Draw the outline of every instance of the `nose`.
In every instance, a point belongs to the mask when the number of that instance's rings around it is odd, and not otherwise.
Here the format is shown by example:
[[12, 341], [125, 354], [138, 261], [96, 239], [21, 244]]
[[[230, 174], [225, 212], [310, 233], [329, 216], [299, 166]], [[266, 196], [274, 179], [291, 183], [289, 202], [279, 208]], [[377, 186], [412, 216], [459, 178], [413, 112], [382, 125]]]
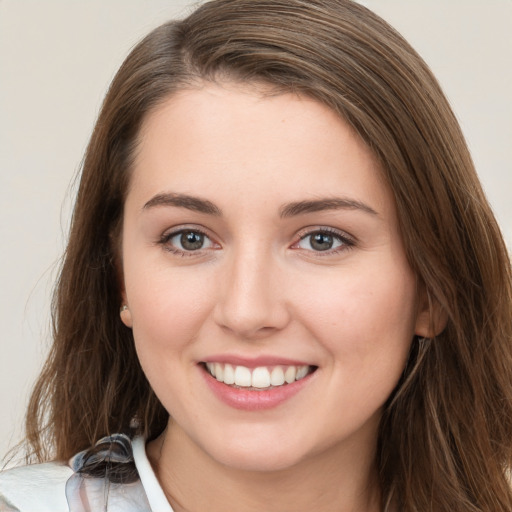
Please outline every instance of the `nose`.
[[219, 285], [219, 295], [214, 314], [214, 318], [217, 324], [242, 339], [258, 339], [269, 335], [284, 328], [290, 320], [289, 309], [285, 299], [285, 290], [282, 271], [274, 258], [269, 254], [257, 249], [244, 248], [231, 255], [222, 275], [222, 281]]

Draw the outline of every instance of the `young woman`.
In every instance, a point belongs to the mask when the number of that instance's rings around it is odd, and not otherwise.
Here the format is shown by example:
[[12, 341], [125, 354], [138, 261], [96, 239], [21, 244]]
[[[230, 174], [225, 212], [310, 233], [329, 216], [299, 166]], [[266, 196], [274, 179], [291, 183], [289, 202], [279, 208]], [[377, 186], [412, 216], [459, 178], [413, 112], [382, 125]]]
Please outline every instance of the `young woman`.
[[36, 463], [0, 474], [1, 510], [182, 511], [425, 511], [504, 512], [512, 509], [512, 496], [508, 478], [512, 452], [512, 300], [510, 263], [501, 235], [479, 184], [463, 137], [447, 102], [424, 62], [392, 28], [365, 8], [346, 0], [215, 0], [204, 4], [183, 21], [167, 23], [148, 35], [129, 55], [111, 85], [87, 151], [66, 256], [56, 293], [54, 346], [31, 399], [27, 423], [27, 442]]

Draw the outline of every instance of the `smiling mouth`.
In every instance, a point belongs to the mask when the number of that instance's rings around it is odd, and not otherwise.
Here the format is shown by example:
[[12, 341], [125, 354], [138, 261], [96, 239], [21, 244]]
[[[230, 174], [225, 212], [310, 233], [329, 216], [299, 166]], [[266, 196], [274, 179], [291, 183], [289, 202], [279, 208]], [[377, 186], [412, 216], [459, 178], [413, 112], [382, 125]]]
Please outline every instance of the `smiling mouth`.
[[295, 365], [281, 365], [269, 367], [264, 366], [253, 368], [237, 365], [232, 365], [227, 363], [209, 362], [203, 364], [204, 369], [213, 377], [218, 381], [235, 388], [258, 391], [270, 390], [284, 386], [303, 379], [315, 371], [318, 367], [309, 365], [293, 366]]

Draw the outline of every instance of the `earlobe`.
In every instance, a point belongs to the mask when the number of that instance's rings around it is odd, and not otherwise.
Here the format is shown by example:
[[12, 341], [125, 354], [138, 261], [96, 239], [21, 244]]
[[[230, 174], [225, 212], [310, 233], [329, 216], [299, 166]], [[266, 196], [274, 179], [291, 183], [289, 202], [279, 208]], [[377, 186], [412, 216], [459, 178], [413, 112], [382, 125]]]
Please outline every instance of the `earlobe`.
[[438, 302], [429, 298], [428, 293], [424, 293], [416, 319], [415, 331], [415, 335], [421, 338], [433, 338], [442, 333], [446, 326], [448, 321], [448, 316], [446, 312]]
[[123, 304], [120, 309], [120, 316], [121, 320], [126, 327], [131, 328], [132, 328], [133, 325], [132, 320], [132, 316], [130, 311], [127, 305]]
[[121, 320], [126, 327], [131, 328], [133, 327], [132, 317], [131, 312], [128, 306], [127, 302], [126, 292], [124, 288], [124, 282], [123, 284], [123, 288], [121, 292], [121, 306], [119, 312]]

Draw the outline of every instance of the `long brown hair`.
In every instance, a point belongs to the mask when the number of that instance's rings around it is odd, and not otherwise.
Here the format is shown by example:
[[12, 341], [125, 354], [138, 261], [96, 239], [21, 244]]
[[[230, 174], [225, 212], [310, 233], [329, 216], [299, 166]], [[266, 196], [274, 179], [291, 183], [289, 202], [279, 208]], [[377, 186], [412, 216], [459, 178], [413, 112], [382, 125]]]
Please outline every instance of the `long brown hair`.
[[381, 422], [378, 456], [384, 511], [396, 506], [401, 511], [503, 512], [512, 510], [512, 496], [506, 474], [512, 463], [512, 290], [510, 261], [498, 227], [480, 185], [458, 123], [429, 68], [396, 31], [367, 9], [349, 0], [215, 0], [204, 4], [184, 20], [168, 23], [151, 32], [128, 56], [110, 87], [85, 156], [69, 241], [54, 301], [54, 345], [32, 395], [27, 418], [27, 441], [35, 457], [65, 459], [109, 433], [128, 431], [131, 418], [138, 417], [143, 434], [153, 439], [164, 429], [168, 416], [149, 386], [137, 360], [132, 335], [119, 319], [120, 293], [116, 260], [122, 213], [140, 126], [149, 113], [177, 90], [222, 79], [270, 84], [276, 92], [296, 92], [323, 102], [345, 119], [376, 154], [395, 198], [407, 256], [432, 304], [440, 305], [449, 319], [446, 329], [433, 340], [413, 341], [409, 362], [397, 390], [389, 400]]

